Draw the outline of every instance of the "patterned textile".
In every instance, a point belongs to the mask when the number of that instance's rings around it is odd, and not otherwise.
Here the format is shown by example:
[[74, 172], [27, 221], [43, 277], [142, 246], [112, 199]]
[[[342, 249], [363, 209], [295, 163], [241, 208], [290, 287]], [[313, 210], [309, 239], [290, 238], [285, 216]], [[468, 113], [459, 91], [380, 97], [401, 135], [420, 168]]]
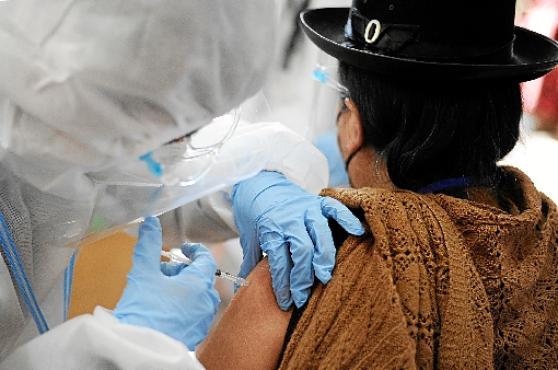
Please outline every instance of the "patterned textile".
[[349, 368], [384, 369], [475, 369], [558, 368], [558, 215], [555, 203], [536, 190], [530, 180], [517, 170], [507, 167], [503, 181], [497, 192], [487, 189], [470, 189], [469, 201], [440, 194], [420, 195], [412, 192], [375, 189], [325, 189], [322, 194], [338, 199], [357, 212], [362, 212], [369, 231], [364, 237], [349, 237], [338, 251], [337, 264], [332, 281], [326, 286], [318, 285], [288, 342], [280, 369], [345, 369]]

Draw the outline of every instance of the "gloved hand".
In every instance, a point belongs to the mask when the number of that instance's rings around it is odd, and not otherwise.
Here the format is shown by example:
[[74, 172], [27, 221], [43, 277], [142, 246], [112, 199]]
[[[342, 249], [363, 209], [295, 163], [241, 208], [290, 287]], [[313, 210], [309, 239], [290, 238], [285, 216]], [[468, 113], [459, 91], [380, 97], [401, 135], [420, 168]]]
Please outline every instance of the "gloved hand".
[[206, 248], [199, 244], [186, 245], [181, 249], [185, 255], [191, 258], [193, 262], [190, 266], [160, 263], [160, 254], [162, 246], [162, 232], [159, 220], [149, 216], [139, 228], [139, 239], [134, 252], [132, 268], [128, 275], [128, 282], [123, 294], [113, 314], [123, 323], [152, 328], [182, 342], [191, 350], [206, 337], [217, 310], [220, 301], [218, 293], [214, 288], [216, 265], [214, 259]]
[[314, 144], [327, 159], [329, 170], [329, 186], [331, 187], [344, 186], [349, 185], [349, 181], [345, 166], [339, 147], [337, 139], [337, 131], [330, 131], [319, 136], [315, 139]]
[[365, 231], [360, 222], [346, 207], [336, 200], [310, 194], [291, 182], [280, 173], [263, 171], [254, 177], [236, 184], [233, 189], [232, 196], [234, 217], [239, 232], [244, 257], [239, 276], [246, 277], [261, 259], [262, 251], [267, 254], [271, 271], [273, 287], [279, 307], [286, 311], [293, 303], [300, 308], [308, 299], [314, 280], [314, 275], [324, 284], [330, 280], [335, 261], [336, 250], [328, 223], [328, 218], [332, 218], [349, 233], [355, 235], [362, 235]]

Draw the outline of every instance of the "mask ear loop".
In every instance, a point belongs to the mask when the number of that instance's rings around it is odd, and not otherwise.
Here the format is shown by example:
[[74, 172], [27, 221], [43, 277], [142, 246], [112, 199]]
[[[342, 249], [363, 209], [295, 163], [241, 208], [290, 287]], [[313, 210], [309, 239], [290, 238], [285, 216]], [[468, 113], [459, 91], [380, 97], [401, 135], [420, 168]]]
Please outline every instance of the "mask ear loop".
[[350, 154], [345, 162], [345, 169], [348, 175], [349, 171], [349, 167], [351, 162], [354, 158], [357, 153], [362, 149], [362, 145], [358, 147], [354, 152]]

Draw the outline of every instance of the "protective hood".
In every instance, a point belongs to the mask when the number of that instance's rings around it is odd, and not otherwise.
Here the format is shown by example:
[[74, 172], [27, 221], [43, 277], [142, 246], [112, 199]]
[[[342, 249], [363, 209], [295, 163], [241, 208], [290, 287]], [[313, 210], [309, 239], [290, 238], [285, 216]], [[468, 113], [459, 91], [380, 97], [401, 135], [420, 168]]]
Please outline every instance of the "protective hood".
[[97, 171], [112, 166], [119, 161], [137, 157], [173, 139], [191, 132], [238, 105], [261, 87], [273, 53], [273, 1], [227, 0], [139, 0], [19, 0], [0, 2], [0, 143], [4, 157], [7, 151], [11, 153], [8, 165], [16, 174], [41, 190], [59, 196], [73, 199], [89, 191], [81, 176], [84, 172]]

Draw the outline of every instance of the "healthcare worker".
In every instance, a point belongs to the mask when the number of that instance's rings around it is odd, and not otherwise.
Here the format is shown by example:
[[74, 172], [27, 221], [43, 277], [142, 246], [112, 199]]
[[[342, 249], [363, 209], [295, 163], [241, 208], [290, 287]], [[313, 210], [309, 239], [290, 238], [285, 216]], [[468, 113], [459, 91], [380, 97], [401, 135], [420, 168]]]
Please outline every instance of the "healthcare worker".
[[[111, 230], [149, 214], [159, 214], [220, 188], [222, 192], [180, 209], [187, 225], [203, 224], [207, 239], [212, 228], [240, 232], [245, 257], [241, 271], [245, 276], [265, 251], [271, 259], [274, 290], [281, 308], [303, 304], [315, 277], [327, 283], [333, 267], [335, 253], [326, 221], [331, 217], [353, 234], [363, 233], [362, 226], [346, 209], [333, 201], [310, 194], [327, 183], [327, 168], [324, 158], [307, 142], [278, 124], [239, 125], [235, 112], [207, 126], [228, 126], [197, 145], [191, 134], [256, 92], [262, 83], [273, 52], [273, 1], [228, 0], [139, 0], [14, 0], [0, 3], [0, 244], [0, 369], [52, 368], [87, 369], [109, 368], [164, 369], [201, 367], [189, 351], [205, 337], [219, 302], [213, 287], [215, 264], [205, 247], [191, 244], [182, 251], [194, 261], [189, 267], [160, 264], [161, 231], [158, 219], [148, 217], [141, 226], [127, 287], [114, 312], [98, 307], [92, 315], [84, 315], [62, 323], [69, 289], [66, 272], [76, 242], [99, 232]], [[232, 176], [222, 169], [238, 165], [243, 176]], [[231, 193], [223, 187], [237, 182]]]

